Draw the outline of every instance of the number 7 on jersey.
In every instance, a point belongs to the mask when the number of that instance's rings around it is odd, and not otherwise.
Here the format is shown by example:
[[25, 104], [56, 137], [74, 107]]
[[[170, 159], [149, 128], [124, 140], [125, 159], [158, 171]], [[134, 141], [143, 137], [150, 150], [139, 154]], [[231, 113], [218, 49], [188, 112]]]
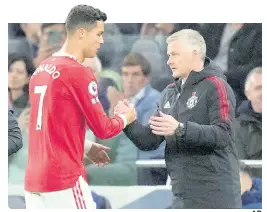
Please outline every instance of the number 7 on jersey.
[[36, 130], [41, 130], [42, 122], [42, 114], [43, 102], [45, 94], [47, 89], [47, 85], [43, 85], [45, 86], [35, 86], [34, 89], [34, 93], [36, 94], [40, 94], [40, 97], [39, 102], [37, 115]]

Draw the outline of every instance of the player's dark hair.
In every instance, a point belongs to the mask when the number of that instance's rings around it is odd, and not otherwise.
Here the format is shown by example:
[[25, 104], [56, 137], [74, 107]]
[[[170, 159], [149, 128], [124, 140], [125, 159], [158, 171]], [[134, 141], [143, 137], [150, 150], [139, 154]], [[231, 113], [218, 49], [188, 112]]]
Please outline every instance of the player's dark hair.
[[143, 73], [146, 76], [150, 75], [151, 71], [151, 65], [150, 63], [142, 54], [138, 53], [130, 53], [125, 57], [123, 62], [122, 67], [127, 66], [136, 66], [140, 65]]
[[34, 73], [35, 69], [34, 65], [31, 59], [30, 60], [27, 56], [18, 54], [17, 53], [13, 53], [8, 55], [8, 71], [10, 71], [10, 68], [12, 64], [18, 61], [23, 61], [25, 63], [26, 69], [28, 76], [30, 76]]
[[67, 17], [65, 22], [65, 26], [67, 34], [71, 34], [80, 27], [82, 27], [88, 29], [88, 30], [92, 28], [92, 26], [96, 24], [96, 21], [101, 21], [105, 22], [107, 19], [107, 17], [105, 13], [101, 11], [100, 10], [88, 5], [77, 5], [71, 9]]

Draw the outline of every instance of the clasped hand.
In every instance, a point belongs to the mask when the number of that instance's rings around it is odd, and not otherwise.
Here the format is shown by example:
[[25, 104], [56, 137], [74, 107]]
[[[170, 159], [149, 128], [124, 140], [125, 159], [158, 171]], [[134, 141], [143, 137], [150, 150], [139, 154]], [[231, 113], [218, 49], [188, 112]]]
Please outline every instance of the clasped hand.
[[133, 104], [131, 104], [128, 100], [124, 99], [123, 101], [119, 101], [115, 107], [114, 110], [114, 115], [123, 114], [125, 117], [127, 121], [127, 125], [131, 123], [136, 120], [137, 116], [136, 118], [136, 111]]

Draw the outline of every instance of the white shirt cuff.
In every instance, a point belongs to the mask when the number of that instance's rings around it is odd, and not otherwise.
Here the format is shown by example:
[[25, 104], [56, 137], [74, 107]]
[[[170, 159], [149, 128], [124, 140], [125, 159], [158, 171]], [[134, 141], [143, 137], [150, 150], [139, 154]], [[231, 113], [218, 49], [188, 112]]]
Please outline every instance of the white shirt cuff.
[[124, 124], [124, 129], [126, 127], [127, 123], [127, 121], [125, 115], [121, 114], [116, 114], [123, 120]]
[[89, 152], [93, 144], [93, 142], [89, 140], [85, 139], [84, 148], [84, 152], [87, 153]]

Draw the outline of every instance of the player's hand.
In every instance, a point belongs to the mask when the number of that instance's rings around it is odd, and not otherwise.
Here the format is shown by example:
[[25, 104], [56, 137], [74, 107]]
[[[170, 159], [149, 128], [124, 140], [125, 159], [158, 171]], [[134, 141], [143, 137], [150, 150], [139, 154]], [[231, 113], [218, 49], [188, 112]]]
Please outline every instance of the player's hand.
[[163, 136], [170, 136], [174, 134], [176, 129], [178, 128], [179, 123], [176, 119], [169, 115], [165, 114], [160, 111], [160, 113], [159, 111], [160, 116], [151, 116], [149, 122], [151, 130], [152, 128], [152, 133]]
[[110, 150], [110, 148], [97, 143], [92, 143], [92, 146], [88, 153], [86, 155], [90, 161], [91, 161], [95, 164], [99, 166], [103, 166], [109, 163], [110, 161], [110, 159], [106, 151]]
[[128, 111], [124, 113], [121, 113], [125, 115], [127, 121], [127, 125], [132, 123], [133, 122], [137, 119], [137, 115], [134, 105], [129, 102], [130, 101], [126, 100], [123, 101], [124, 105], [128, 107]]
[[22, 130], [20, 131], [24, 131], [28, 129], [30, 116], [30, 108], [25, 108], [21, 113], [17, 120], [19, 128]]
[[130, 109], [129, 104], [125, 104], [124, 101], [119, 101], [115, 107], [114, 110], [114, 115], [119, 114], [123, 114], [129, 112]]
[[117, 114], [123, 114], [125, 117], [127, 121], [127, 125], [131, 123], [137, 119], [137, 116], [136, 111], [133, 104], [131, 104], [128, 100], [124, 99], [123, 101], [119, 101], [115, 108], [114, 107], [114, 112], [115, 116]]

